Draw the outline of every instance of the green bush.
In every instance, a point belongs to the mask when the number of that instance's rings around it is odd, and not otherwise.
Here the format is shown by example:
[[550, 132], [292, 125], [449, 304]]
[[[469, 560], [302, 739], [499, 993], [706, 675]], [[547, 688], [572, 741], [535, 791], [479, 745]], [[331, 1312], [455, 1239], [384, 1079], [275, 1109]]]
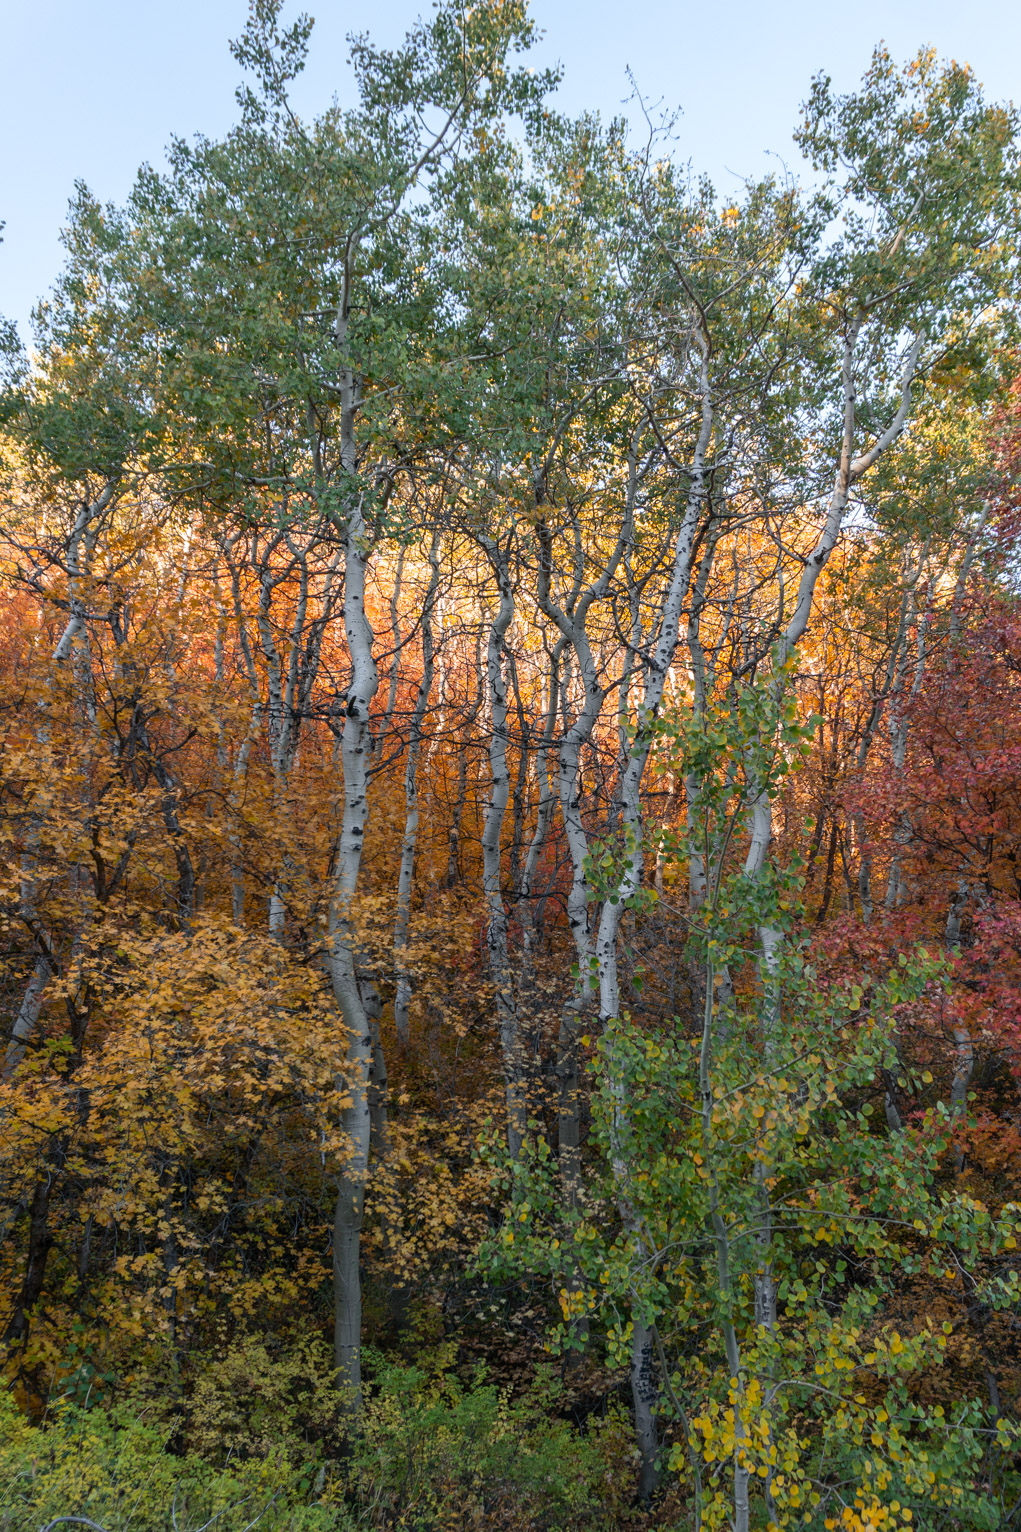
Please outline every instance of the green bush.
[[0, 1532], [34, 1532], [60, 1517], [86, 1517], [108, 1532], [174, 1532], [191, 1532], [214, 1519], [218, 1532], [240, 1532], [251, 1525], [261, 1532], [346, 1532], [353, 1525], [342, 1507], [310, 1503], [310, 1474], [296, 1473], [284, 1456], [270, 1452], [261, 1460], [238, 1460], [221, 1469], [192, 1454], [178, 1457], [167, 1451], [168, 1428], [122, 1409], [63, 1407], [46, 1424], [32, 1425], [21, 1415], [8, 1395], [0, 1398]]
[[9, 1396], [0, 1396], [0, 1532], [37, 1532], [60, 1517], [85, 1517], [107, 1532], [192, 1532], [214, 1523], [218, 1532], [357, 1532], [380, 1529], [408, 1532], [566, 1532], [608, 1524], [599, 1517], [610, 1471], [598, 1436], [587, 1438], [550, 1413], [550, 1383], [543, 1379], [516, 1401], [483, 1380], [466, 1388], [452, 1378], [376, 1360], [366, 1397], [362, 1433], [340, 1462], [309, 1437], [336, 1403], [315, 1358], [272, 1360], [259, 1343], [249, 1341], [207, 1368], [179, 1413], [159, 1402], [108, 1407], [61, 1406], [42, 1425], [29, 1423]]
[[496, 1387], [481, 1382], [467, 1389], [449, 1374], [432, 1380], [421, 1370], [376, 1362], [374, 1390], [366, 1410], [365, 1429], [352, 1464], [352, 1488], [363, 1524], [427, 1532], [434, 1528], [492, 1529], [503, 1527], [559, 1532], [596, 1525], [605, 1468], [596, 1445], [550, 1412], [549, 1382], [541, 1378], [527, 1395], [512, 1401]]

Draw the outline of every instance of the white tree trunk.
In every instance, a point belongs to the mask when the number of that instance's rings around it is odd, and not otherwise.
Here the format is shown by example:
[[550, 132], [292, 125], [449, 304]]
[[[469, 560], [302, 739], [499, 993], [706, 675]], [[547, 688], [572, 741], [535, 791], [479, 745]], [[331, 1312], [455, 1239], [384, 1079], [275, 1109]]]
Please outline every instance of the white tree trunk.
[[411, 979], [407, 968], [406, 951], [410, 920], [411, 896], [419, 818], [418, 793], [418, 769], [424, 718], [432, 687], [435, 660], [432, 619], [439, 579], [439, 532], [434, 532], [429, 552], [430, 578], [425, 596], [422, 617], [422, 643], [423, 665], [421, 681], [410, 726], [405, 776], [405, 821], [398, 878], [397, 905], [394, 934], [394, 959], [397, 982], [394, 1009], [396, 1033], [401, 1044], [406, 1045], [410, 1038], [409, 1009], [412, 991]]
[[498, 584], [499, 604], [489, 628], [486, 671], [490, 716], [490, 792], [482, 835], [483, 888], [487, 909], [486, 938], [489, 972], [494, 991], [504, 1072], [508, 1147], [512, 1158], [519, 1158], [527, 1130], [527, 1081], [508, 948], [508, 918], [502, 890], [501, 834], [510, 793], [510, 777], [507, 758], [508, 695], [504, 661], [506, 637], [514, 615], [514, 596], [508, 568], [509, 554], [495, 542], [487, 540], [484, 545]]
[[[363, 492], [356, 487], [351, 493], [342, 545], [344, 560], [344, 625], [351, 667], [341, 738], [344, 785], [344, 804], [328, 923], [329, 964], [332, 987], [347, 1034], [346, 1077], [337, 1083], [349, 1104], [342, 1109], [341, 1122], [346, 1140], [345, 1157], [338, 1180], [333, 1243], [334, 1291], [334, 1349], [337, 1383], [345, 1395], [348, 1412], [355, 1416], [361, 1409], [361, 1314], [360, 1243], [371, 1136], [370, 1083], [373, 1061], [371, 1027], [356, 974], [356, 935], [352, 921], [368, 817], [368, 790], [371, 747], [370, 708], [378, 687], [378, 673], [373, 651], [373, 634], [365, 606], [367, 566], [370, 554], [370, 532], [365, 520]], [[349, 367], [341, 371], [341, 467], [353, 483], [357, 469], [354, 424], [357, 401], [355, 379]], [[336, 323], [338, 347], [343, 350], [347, 339], [347, 296]]]

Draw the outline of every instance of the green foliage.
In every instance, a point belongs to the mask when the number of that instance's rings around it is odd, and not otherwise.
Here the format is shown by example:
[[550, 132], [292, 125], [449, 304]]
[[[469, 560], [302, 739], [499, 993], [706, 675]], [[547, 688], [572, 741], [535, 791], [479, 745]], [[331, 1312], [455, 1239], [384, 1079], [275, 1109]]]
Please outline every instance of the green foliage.
[[177, 1456], [166, 1449], [174, 1427], [151, 1423], [128, 1408], [108, 1413], [100, 1409], [58, 1408], [50, 1422], [33, 1426], [18, 1411], [9, 1394], [0, 1395], [0, 1527], [5, 1532], [34, 1532], [54, 1518], [85, 1516], [108, 1532], [127, 1532], [128, 1528], [157, 1532], [176, 1526], [179, 1532], [191, 1532], [216, 1517], [216, 1526], [238, 1532], [254, 1523], [266, 1532], [315, 1532], [349, 1528], [352, 1524], [341, 1507], [315, 1503], [313, 1474], [296, 1472], [283, 1454], [274, 1451], [261, 1460], [234, 1460], [227, 1468], [214, 1468], [195, 1455]]
[[253, 1525], [268, 1532], [353, 1532], [354, 1528], [478, 1529], [502, 1526], [556, 1532], [596, 1525], [609, 1469], [597, 1434], [588, 1440], [555, 1415], [557, 1388], [546, 1376], [516, 1400], [479, 1379], [469, 1387], [446, 1375], [370, 1358], [374, 1384], [367, 1395], [363, 1431], [342, 1458], [324, 1456], [321, 1435], [339, 1416], [325, 1349], [307, 1342], [276, 1358], [251, 1336], [202, 1366], [196, 1390], [176, 1411], [167, 1398], [110, 1408], [61, 1405], [43, 1425], [30, 1425], [8, 1394], [0, 1397], [0, 1530], [32, 1532], [56, 1516], [86, 1516], [109, 1532], [161, 1532], [164, 1527], [190, 1532], [214, 1518], [231, 1532]]
[[305, 1337], [285, 1347], [270, 1349], [262, 1338], [246, 1335], [220, 1355], [190, 1358], [190, 1366], [197, 1375], [181, 1428], [189, 1450], [208, 1464], [224, 1465], [235, 1458], [255, 1459], [279, 1456], [296, 1468], [326, 1450], [340, 1451], [341, 1442], [337, 1429], [342, 1413], [342, 1400], [336, 1388], [332, 1359], [318, 1337]]
[[797, 140], [816, 168], [829, 174], [828, 207], [840, 230], [817, 274], [830, 288], [832, 302], [865, 315], [883, 307], [887, 324], [922, 324], [928, 332], [997, 298], [1014, 260], [1012, 241], [1018, 215], [1019, 171], [1016, 111], [987, 103], [969, 67], [951, 63], [940, 65], [933, 49], [924, 50], [904, 68], [897, 67], [884, 47], [879, 46], [859, 92], [835, 96], [826, 75], [815, 79]]
[[626, 1366], [638, 1318], [660, 1334], [660, 1409], [680, 1433], [668, 1459], [701, 1501], [705, 1527], [729, 1526], [735, 1470], [759, 1484], [770, 1523], [823, 1528], [846, 1509], [863, 1527], [893, 1527], [918, 1515], [926, 1525], [996, 1526], [1002, 1483], [991, 1463], [1015, 1445], [1018, 1433], [1006, 1420], [990, 1421], [984, 1402], [963, 1400], [952, 1411], [919, 1405], [912, 1380], [941, 1361], [947, 1337], [931, 1324], [905, 1336], [879, 1316], [903, 1276], [933, 1277], [954, 1262], [973, 1275], [989, 1307], [1015, 1307], [1019, 1298], [1016, 1273], [1006, 1267], [1021, 1221], [1010, 1205], [996, 1218], [967, 1196], [945, 1190], [938, 1164], [948, 1142], [949, 1114], [933, 1109], [915, 1129], [891, 1134], [874, 1117], [874, 1083], [891, 1061], [895, 1017], [944, 976], [941, 965], [923, 950], [901, 954], [859, 983], [826, 982], [799, 932], [798, 869], [749, 872], [738, 853], [757, 799], [774, 796], [813, 725], [803, 726], [774, 683], [738, 689], [696, 724], [662, 726], [679, 751], [673, 770], [698, 773], [700, 811], [672, 846], [676, 857], [700, 856], [709, 872], [709, 895], [691, 926], [690, 949], [706, 974], [705, 1024], [693, 1038], [682, 1025], [637, 1027], [628, 1016], [609, 1021], [589, 1054], [596, 1170], [577, 1211], [564, 1207], [545, 1143], [512, 1168], [486, 1149], [511, 1193], [506, 1222], [482, 1252], [488, 1270], [542, 1278], [558, 1297], [563, 1318], [550, 1335], [554, 1350], [579, 1346], [579, 1318], [600, 1326], [611, 1365]]
[[558, 1390], [548, 1377], [540, 1377], [531, 1391], [513, 1401], [496, 1386], [479, 1381], [468, 1389], [449, 1374], [437, 1376], [376, 1361], [374, 1393], [354, 1467], [359, 1502], [385, 1525], [428, 1528], [448, 1526], [455, 1514], [463, 1518], [456, 1525], [485, 1527], [518, 1525], [557, 1531], [592, 1525], [602, 1499], [602, 1479], [607, 1467], [600, 1457], [596, 1443], [588, 1441], [555, 1415]]

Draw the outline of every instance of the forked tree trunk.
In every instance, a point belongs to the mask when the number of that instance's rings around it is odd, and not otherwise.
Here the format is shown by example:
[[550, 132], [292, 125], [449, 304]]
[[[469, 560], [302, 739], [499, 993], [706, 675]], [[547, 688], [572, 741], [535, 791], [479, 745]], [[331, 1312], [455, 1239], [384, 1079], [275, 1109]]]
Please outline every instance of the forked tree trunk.
[[[909, 347], [902, 370], [900, 403], [891, 423], [865, 454], [853, 455], [856, 430], [854, 368], [855, 350], [863, 315], [851, 324], [844, 343], [842, 373], [844, 424], [841, 454], [822, 531], [801, 575], [794, 611], [776, 648], [778, 672], [771, 686], [778, 704], [786, 681], [786, 664], [796, 650], [808, 626], [818, 582], [830, 558], [842, 528], [853, 484], [872, 466], [903, 431], [911, 404], [911, 386], [921, 346], [920, 336]], [[762, 1162], [756, 1172], [760, 1187], [757, 1238], [758, 1260], [754, 1279], [756, 1313], [761, 1323], [773, 1328], [776, 1323], [776, 1299], [771, 1256], [772, 1209]], [[766, 923], [759, 928], [763, 993], [763, 1045], [767, 1054], [780, 1021], [777, 973], [783, 941], [783, 931]], [[753, 781], [751, 840], [742, 871], [751, 880], [763, 873], [770, 854], [772, 835], [772, 808], [765, 782], [758, 784], [757, 797]], [[748, 1484], [735, 1467], [735, 1526], [741, 1532], [748, 1526]]]
[[[647, 664], [638, 726], [620, 786], [621, 814], [626, 846], [624, 869], [612, 896], [604, 900], [596, 933], [595, 952], [598, 972], [600, 1020], [605, 1023], [620, 1016], [617, 944], [621, 919], [627, 902], [642, 884], [644, 859], [640, 788], [654, 735], [654, 724], [678, 641], [680, 619], [690, 583], [693, 554], [706, 498], [705, 469], [713, 428], [713, 407], [709, 389], [708, 364], [704, 352], [701, 370], [702, 419], [691, 471], [691, 487], [675, 542], [670, 580], [664, 596], [657, 640]], [[631, 1380], [637, 1442], [641, 1456], [640, 1482], [653, 1488], [657, 1482], [658, 1436], [655, 1419], [655, 1390], [652, 1399], [644, 1363], [644, 1350], [632, 1355]], [[611, 1158], [617, 1182], [620, 1213], [625, 1228], [636, 1240], [642, 1237], [626, 1194], [627, 1170], [624, 1151], [628, 1105], [622, 1076], [615, 1072], [612, 1056], [607, 1059], [607, 1078], [613, 1101], [611, 1125]], [[644, 1323], [636, 1311], [633, 1316], [635, 1334]]]

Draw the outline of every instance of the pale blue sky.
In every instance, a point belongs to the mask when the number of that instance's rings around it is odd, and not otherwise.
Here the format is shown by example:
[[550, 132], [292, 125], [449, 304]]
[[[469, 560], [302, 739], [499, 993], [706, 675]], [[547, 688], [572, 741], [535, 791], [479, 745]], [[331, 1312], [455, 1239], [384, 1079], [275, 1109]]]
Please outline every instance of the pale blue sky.
[[[790, 135], [812, 75], [823, 67], [841, 89], [855, 84], [880, 38], [902, 59], [931, 42], [942, 55], [968, 61], [996, 99], [1021, 99], [1021, 4], [1000, 0], [858, 0], [837, 4], [816, 0], [701, 0], [533, 0], [533, 13], [546, 34], [535, 62], [562, 61], [566, 71], [560, 101], [570, 111], [592, 106], [611, 116], [629, 91], [625, 70], [630, 65], [646, 97], [682, 107], [680, 151], [723, 188], [766, 167], [769, 150], [797, 163]], [[243, 28], [247, 0], [0, 0], [0, 217], [7, 225], [0, 251], [0, 311], [17, 320], [26, 339], [28, 310], [60, 269], [59, 229], [74, 180], [81, 176], [102, 199], [123, 198], [141, 161], [158, 163], [171, 133], [221, 132], [232, 120], [237, 72], [226, 43]], [[311, 60], [295, 94], [306, 112], [348, 93], [345, 34], [366, 30], [380, 43], [396, 42], [427, 0], [306, 0], [316, 20]]]

